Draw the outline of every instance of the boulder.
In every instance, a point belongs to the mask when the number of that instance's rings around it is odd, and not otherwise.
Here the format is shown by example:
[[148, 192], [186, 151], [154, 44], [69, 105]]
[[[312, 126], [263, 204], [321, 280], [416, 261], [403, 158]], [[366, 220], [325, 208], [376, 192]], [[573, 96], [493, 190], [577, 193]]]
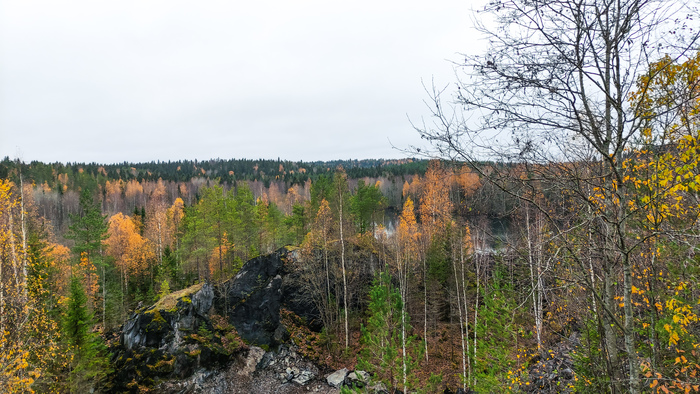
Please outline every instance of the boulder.
[[251, 346], [245, 359], [243, 367], [239, 372], [240, 375], [245, 376], [249, 376], [255, 371], [262, 360], [266, 353], [263, 349], [255, 346]]
[[346, 384], [351, 387], [361, 388], [368, 384], [370, 380], [370, 374], [364, 371], [353, 371], [348, 374], [346, 378]]
[[389, 394], [389, 392], [384, 383], [380, 382], [368, 388], [369, 393], [380, 394]]
[[280, 309], [285, 308], [304, 318], [314, 329], [314, 322], [318, 322], [320, 314], [313, 304], [298, 285], [298, 280], [291, 272], [288, 261], [293, 258], [288, 248], [282, 248], [273, 253], [247, 261], [235, 277], [220, 286], [220, 294], [216, 301], [218, 310], [228, 310], [229, 319], [243, 339], [252, 344], [260, 346], [276, 346], [288, 340], [289, 334], [284, 326], [280, 325]]
[[343, 384], [348, 374], [348, 368], [344, 368], [334, 372], [326, 377], [326, 380], [329, 385], [336, 388], [340, 388]]
[[[114, 391], [125, 390], [134, 382], [140, 385], [149, 386], [161, 380], [175, 378], [181, 379], [192, 375], [197, 371], [207, 370], [228, 360], [235, 353], [246, 350], [244, 343], [221, 342], [222, 334], [215, 330], [209, 316], [215, 299], [214, 288], [210, 283], [201, 283], [165, 296], [152, 306], [135, 313], [123, 324], [119, 341], [109, 346], [115, 371], [111, 378]], [[230, 334], [228, 330], [224, 335]]]
[[529, 385], [520, 386], [522, 390], [527, 393], [552, 393], [569, 392], [568, 387], [575, 382], [576, 377], [573, 371], [574, 363], [573, 359], [571, 355], [573, 351], [580, 343], [578, 337], [578, 333], [574, 333], [568, 340], [564, 340], [555, 345], [549, 350], [533, 358], [528, 369], [529, 381]]
[[196, 330], [204, 322], [208, 322], [208, 316], [214, 300], [214, 290], [212, 285], [208, 283], [195, 285], [163, 297], [159, 302], [142, 312], [133, 314], [122, 327], [122, 344], [129, 350], [140, 347], [166, 348], [171, 354], [179, 347], [183, 337], [183, 332], [190, 332]]

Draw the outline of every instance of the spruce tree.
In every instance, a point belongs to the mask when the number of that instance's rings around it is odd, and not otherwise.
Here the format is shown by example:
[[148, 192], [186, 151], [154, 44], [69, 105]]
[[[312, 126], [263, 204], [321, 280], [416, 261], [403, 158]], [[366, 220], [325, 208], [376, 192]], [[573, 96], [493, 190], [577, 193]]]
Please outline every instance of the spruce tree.
[[78, 255], [86, 252], [89, 260], [93, 262], [99, 258], [102, 250], [103, 242], [107, 237], [108, 225], [106, 215], [102, 215], [99, 205], [94, 201], [91, 193], [87, 188], [81, 192], [80, 201], [81, 214], [77, 215], [70, 214], [72, 224], [70, 225], [66, 238], [74, 240], [75, 244], [72, 250]]
[[69, 388], [71, 392], [81, 393], [91, 391], [100, 387], [103, 383], [109, 371], [109, 365], [106, 348], [100, 336], [92, 331], [93, 317], [87, 308], [87, 296], [79, 277], [71, 276], [70, 292], [63, 324], [65, 338], [67, 342], [71, 358], [69, 378]]
[[77, 215], [70, 215], [72, 224], [70, 226], [65, 238], [74, 240], [73, 252], [78, 256], [85, 254], [89, 262], [93, 264], [99, 269], [102, 289], [102, 323], [104, 329], [106, 318], [106, 312], [107, 296], [106, 287], [107, 263], [103, 258], [103, 243], [108, 237], [108, 227], [107, 216], [102, 214], [99, 204], [95, 202], [91, 193], [88, 189], [84, 189], [81, 193], [80, 200], [81, 214]]

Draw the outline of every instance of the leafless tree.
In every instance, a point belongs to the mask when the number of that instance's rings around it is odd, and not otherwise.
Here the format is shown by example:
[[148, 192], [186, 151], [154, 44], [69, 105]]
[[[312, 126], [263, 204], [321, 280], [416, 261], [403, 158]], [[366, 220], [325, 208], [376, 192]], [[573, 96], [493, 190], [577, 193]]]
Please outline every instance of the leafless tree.
[[[429, 88], [430, 102], [434, 123], [415, 125], [421, 136], [431, 142], [436, 156], [467, 161], [475, 165], [486, 160], [521, 164], [531, 175], [514, 183], [534, 181], [563, 190], [573, 202], [568, 208], [576, 212], [571, 221], [552, 218], [552, 212], [512, 187], [514, 180], [508, 167], [492, 167], [490, 172], [481, 171], [482, 176], [541, 210], [556, 236], [562, 239], [571, 231], [588, 231], [599, 252], [595, 257], [602, 268], [602, 284], [594, 285], [588, 260], [576, 253], [577, 246], [568, 243], [564, 248], [579, 269], [581, 279], [591, 291], [597, 309], [604, 322], [609, 362], [617, 363], [616, 336], [622, 334], [627, 357], [626, 392], [639, 393], [641, 389], [638, 359], [636, 355], [631, 297], [631, 254], [639, 244], [628, 239], [628, 193], [621, 186], [630, 171], [623, 164], [627, 150], [633, 148], [644, 122], [628, 99], [641, 72], [646, 72], [649, 64], [667, 53], [673, 59], [682, 59], [698, 45], [698, 30], [694, 20], [698, 5], [694, 1], [676, 2], [649, 0], [493, 0], [477, 16], [476, 28], [489, 40], [490, 48], [485, 55], [467, 55], [460, 65], [455, 101], [445, 102], [446, 89]], [[623, 318], [619, 319], [612, 310], [614, 283], [622, 276]], [[621, 375], [611, 377], [619, 391]], [[491, 24], [486, 17], [494, 17], [495, 24]]]

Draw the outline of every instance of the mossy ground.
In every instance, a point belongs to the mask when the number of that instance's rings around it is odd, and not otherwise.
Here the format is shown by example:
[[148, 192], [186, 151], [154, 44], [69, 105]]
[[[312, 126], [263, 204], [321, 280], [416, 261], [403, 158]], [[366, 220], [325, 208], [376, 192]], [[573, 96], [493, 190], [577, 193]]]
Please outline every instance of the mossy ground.
[[189, 287], [169, 294], [163, 297], [154, 305], [145, 312], [148, 313], [155, 313], [160, 310], [171, 311], [176, 310], [177, 306], [178, 300], [182, 300], [182, 301], [187, 303], [191, 303], [191, 299], [192, 298], [188, 297], [202, 289], [203, 283], [199, 283]]

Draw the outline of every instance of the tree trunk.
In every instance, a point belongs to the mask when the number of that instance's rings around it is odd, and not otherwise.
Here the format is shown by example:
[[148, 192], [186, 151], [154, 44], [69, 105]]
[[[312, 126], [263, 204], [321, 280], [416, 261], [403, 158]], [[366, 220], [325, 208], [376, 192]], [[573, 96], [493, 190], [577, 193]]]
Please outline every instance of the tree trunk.
[[345, 319], [344, 323], [345, 327], [345, 348], [347, 349], [349, 346], [349, 333], [348, 314], [347, 291], [346, 267], [345, 262], [345, 250], [344, 246], [343, 225], [343, 210], [342, 191], [339, 194], [339, 212], [341, 251], [341, 261], [343, 281], [344, 299], [344, 315]]
[[22, 299], [24, 304], [26, 304], [28, 300], [27, 287], [27, 266], [28, 262], [27, 249], [27, 234], [25, 221], [24, 198], [23, 179], [20, 171], [20, 210], [21, 222], [22, 244], [22, 279]]
[[[476, 277], [476, 292], [475, 297], [474, 320], [474, 331], [473, 354], [473, 360], [475, 367], [477, 362], [477, 338], [478, 316], [479, 301], [480, 283], [480, 260], [481, 258], [479, 254], [476, 254], [474, 259], [475, 263]], [[476, 386], [477, 381], [474, 375], [474, 386]], [[477, 244], [479, 244], [479, 237], [477, 232]]]
[[[462, 376], [463, 390], [466, 392], [467, 379], [466, 352], [465, 342], [469, 340], [465, 334], [466, 322], [462, 309], [461, 291], [459, 281], [459, 272], [457, 269], [457, 262], [456, 258], [453, 258], [453, 267], [455, 282], [455, 289], [457, 300], [456, 300], [459, 317], [460, 337], [462, 352], [461, 351], [462, 359]], [[460, 250], [460, 264], [463, 271], [464, 261], [464, 247], [462, 234], [460, 230], [460, 242], [458, 242]], [[462, 282], [462, 287], [464, 287], [464, 282]]]
[[407, 394], [407, 374], [406, 351], [406, 325], [405, 321], [406, 309], [406, 289], [407, 285], [406, 281], [407, 277], [406, 267], [408, 264], [408, 258], [401, 259], [401, 251], [399, 249], [398, 245], [396, 255], [399, 280], [399, 288], [401, 299], [401, 335], [402, 355], [403, 389], [404, 394]]

